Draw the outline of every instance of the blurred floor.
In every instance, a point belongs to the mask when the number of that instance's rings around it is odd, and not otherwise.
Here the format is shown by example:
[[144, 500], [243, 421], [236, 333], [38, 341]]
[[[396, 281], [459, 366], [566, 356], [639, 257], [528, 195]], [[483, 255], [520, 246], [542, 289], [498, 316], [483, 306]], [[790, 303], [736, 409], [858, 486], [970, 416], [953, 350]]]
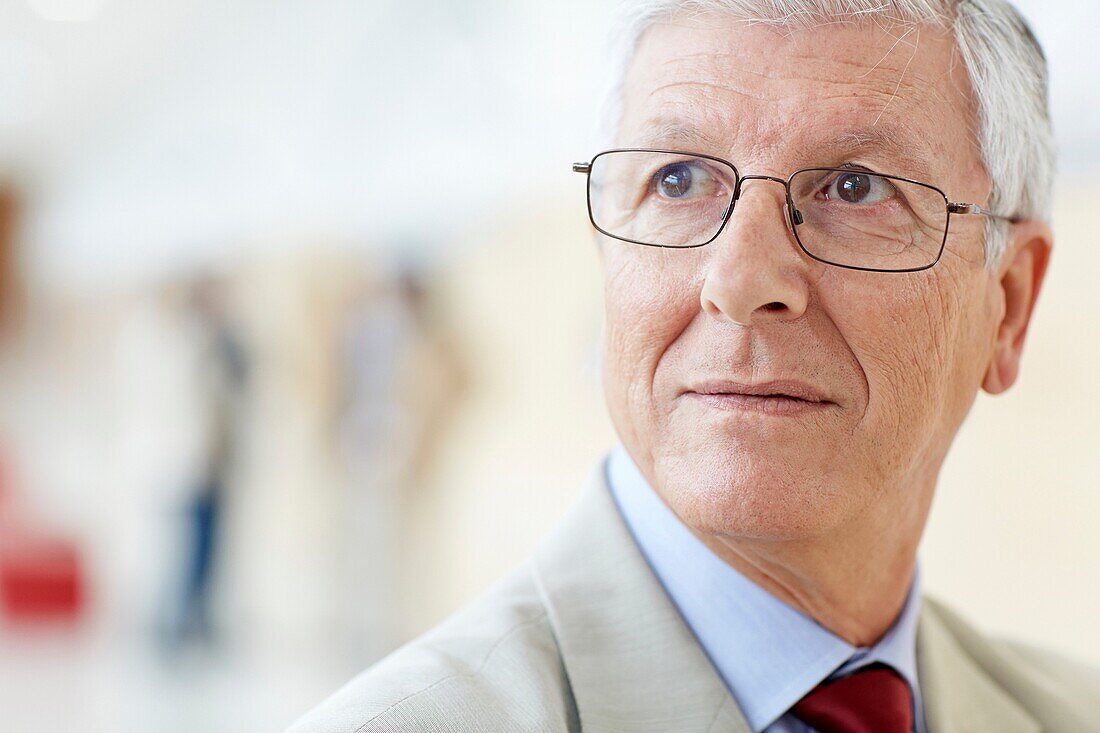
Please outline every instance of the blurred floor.
[[295, 716], [341, 684], [348, 674], [346, 663], [313, 650], [273, 648], [265, 654], [242, 656], [228, 648], [209, 655], [200, 654], [170, 661], [157, 655], [153, 647], [128, 632], [110, 636], [58, 636], [52, 633], [46, 636], [0, 637], [0, 703], [4, 731], [36, 733], [75, 730], [125, 733], [219, 731], [280, 731]]

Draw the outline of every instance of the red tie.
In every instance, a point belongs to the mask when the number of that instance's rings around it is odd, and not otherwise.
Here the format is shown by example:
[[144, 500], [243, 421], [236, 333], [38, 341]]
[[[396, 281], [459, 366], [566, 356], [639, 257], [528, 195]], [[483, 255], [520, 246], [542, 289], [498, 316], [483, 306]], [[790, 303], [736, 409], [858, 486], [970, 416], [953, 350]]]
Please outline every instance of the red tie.
[[837, 680], [823, 682], [804, 697], [790, 710], [794, 716], [821, 733], [911, 733], [913, 729], [912, 698], [908, 683], [890, 667], [875, 663]]

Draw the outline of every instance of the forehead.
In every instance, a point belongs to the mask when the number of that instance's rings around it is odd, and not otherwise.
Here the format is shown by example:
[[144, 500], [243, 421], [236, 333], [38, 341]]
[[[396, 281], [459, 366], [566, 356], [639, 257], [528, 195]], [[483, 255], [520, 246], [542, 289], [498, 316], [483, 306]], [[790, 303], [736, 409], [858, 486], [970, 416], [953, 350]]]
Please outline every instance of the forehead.
[[905, 165], [908, 173], [930, 175], [975, 164], [978, 158], [973, 135], [974, 106], [966, 71], [949, 30], [933, 27], [838, 23], [802, 30], [748, 22], [718, 13], [674, 17], [651, 25], [639, 42], [625, 82], [618, 142], [624, 146], [667, 147], [728, 155], [738, 164], [773, 165], [824, 164], [855, 153], [869, 152]]

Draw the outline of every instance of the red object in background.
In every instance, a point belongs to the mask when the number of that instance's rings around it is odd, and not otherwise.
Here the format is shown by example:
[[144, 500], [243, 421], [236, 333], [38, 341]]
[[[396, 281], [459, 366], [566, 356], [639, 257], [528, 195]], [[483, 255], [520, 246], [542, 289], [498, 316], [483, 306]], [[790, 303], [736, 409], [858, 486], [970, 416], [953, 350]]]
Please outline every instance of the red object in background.
[[84, 591], [80, 562], [75, 547], [63, 540], [22, 534], [13, 542], [6, 538], [0, 545], [0, 613], [11, 621], [22, 621], [56, 619], [71, 619], [77, 617], [83, 605]]
[[85, 592], [82, 568], [76, 546], [70, 541], [26, 528], [14, 514], [14, 508], [9, 496], [6, 463], [0, 455], [0, 619], [14, 622], [59, 621], [75, 620], [84, 606]]

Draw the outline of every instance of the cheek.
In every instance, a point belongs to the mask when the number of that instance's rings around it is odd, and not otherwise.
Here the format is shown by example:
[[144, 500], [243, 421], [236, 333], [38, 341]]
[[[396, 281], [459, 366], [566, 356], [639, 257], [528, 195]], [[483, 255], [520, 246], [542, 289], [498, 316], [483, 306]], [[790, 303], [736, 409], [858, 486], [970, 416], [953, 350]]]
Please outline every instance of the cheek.
[[698, 289], [694, 275], [699, 256], [692, 251], [674, 251], [606, 241], [604, 245], [604, 290], [605, 304], [604, 371], [605, 391], [613, 412], [625, 409], [629, 402], [631, 415], [651, 414], [652, 409], [652, 383], [657, 364], [664, 353], [700, 311]]
[[900, 455], [915, 457], [921, 444], [932, 438], [940, 414], [955, 386], [954, 372], [959, 361], [961, 285], [945, 268], [942, 272], [918, 273], [898, 276], [884, 288], [882, 282], [865, 283], [853, 281], [853, 287], [842, 295], [847, 305], [834, 307], [831, 312], [845, 315], [838, 326], [863, 369], [867, 380], [868, 400], [864, 420], [878, 438], [872, 441], [875, 450], [895, 451]]

